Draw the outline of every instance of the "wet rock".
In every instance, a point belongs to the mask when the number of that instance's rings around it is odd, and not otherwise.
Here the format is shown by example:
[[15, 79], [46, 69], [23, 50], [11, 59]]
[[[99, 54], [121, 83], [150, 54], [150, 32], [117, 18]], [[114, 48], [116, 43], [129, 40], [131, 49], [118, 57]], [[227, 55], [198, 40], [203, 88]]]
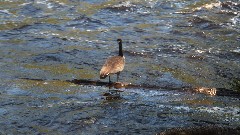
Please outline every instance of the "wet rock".
[[189, 59], [196, 60], [204, 60], [206, 58], [204, 56], [196, 55], [193, 54], [186, 57]]
[[217, 89], [215, 88], [199, 87], [195, 87], [197, 88], [194, 88], [194, 91], [201, 93], [202, 93], [213, 96], [216, 95], [217, 91]]
[[202, 135], [231, 135], [239, 135], [240, 133], [240, 127], [235, 128], [222, 126], [212, 125], [209, 125], [205, 126], [197, 126], [189, 127], [175, 128], [169, 129], [165, 131], [158, 134], [156, 135], [197, 135], [195, 134]]
[[215, 96], [226, 96], [231, 97], [240, 98], [240, 92], [236, 91], [223, 88], [217, 88], [211, 87], [213, 88], [205, 87], [196, 87], [192, 88], [182, 88], [182, 91], [186, 91], [196, 93], [194, 92], [199, 93], [201, 93], [206, 95]]
[[202, 31], [200, 32], [195, 32], [195, 35], [203, 38], [207, 38], [207, 35]]
[[117, 89], [124, 88], [130, 84], [132, 83], [122, 82], [115, 82], [113, 85], [113, 87]]
[[107, 92], [102, 95], [104, 96], [111, 96], [111, 93]]
[[193, 17], [193, 18], [188, 21], [191, 22], [193, 25], [198, 27], [202, 29], [207, 29], [207, 30], [219, 28], [222, 27], [220, 25], [216, 24], [213, 22], [209, 20], [196, 16]]
[[121, 99], [121, 97], [120, 92], [124, 92], [123, 91], [117, 90], [109, 90], [109, 91], [104, 93], [103, 96], [104, 96], [106, 100], [116, 100]]
[[[134, 27], [134, 31], [140, 33], [146, 32], [145, 31], [145, 30], [140, 28]], [[136, 42], [135, 43], [136, 45]]]
[[81, 52], [81, 51], [77, 49], [72, 49], [74, 50], [62, 50], [62, 52], [75, 56], [76, 54], [80, 54]]
[[62, 38], [63, 41], [67, 41], [69, 39], [65, 38]]
[[207, 23], [213, 23], [210, 21], [197, 16], [194, 16], [193, 18], [188, 21], [194, 24], [198, 24]]
[[238, 15], [240, 8], [240, 4], [235, 2], [229, 1], [225, 1], [227, 2], [222, 2], [221, 5], [221, 9], [219, 13], [230, 15]]
[[81, 22], [82, 23], [101, 23], [101, 21], [93, 18], [88, 17], [85, 15], [81, 15], [81, 16], [74, 19], [73, 21]]
[[147, 71], [147, 74], [151, 76], [160, 77], [164, 75], [165, 74], [161, 72], [156, 70], [149, 70], [151, 71]]
[[231, 10], [235, 10], [239, 11], [240, 9], [240, 4], [235, 2], [229, 1], [225, 1], [227, 2], [222, 2], [221, 5], [221, 7], [227, 9]]
[[129, 2], [122, 2], [122, 3], [115, 5], [114, 5], [110, 7], [104, 8], [110, 10], [114, 12], [128, 11], [132, 11], [131, 12], [135, 10], [136, 6], [132, 4]]
[[70, 27], [77, 28], [84, 30], [94, 30], [100, 27], [100, 26], [103, 27], [106, 25], [100, 20], [90, 17], [89, 17], [85, 15], [81, 15], [81, 16], [74, 19], [69, 22], [66, 26], [66, 27]]
[[142, 52], [130, 51], [126, 50], [125, 52], [124, 50], [124, 54], [128, 55], [129, 56], [135, 56], [146, 57], [150, 57], [151, 55], [151, 53], [149, 52]]
[[217, 88], [217, 92], [216, 95], [219, 96], [226, 96], [238, 98], [240, 99], [240, 92], [239, 91], [235, 91], [223, 88]]
[[96, 122], [96, 118], [86, 118], [84, 121], [85, 124], [92, 124]]
[[61, 62], [61, 58], [60, 58], [55, 54], [44, 54], [42, 55], [36, 56], [33, 61], [36, 62], [51, 61]]
[[231, 83], [232, 89], [233, 89], [239, 92], [240, 95], [240, 78], [234, 78], [232, 82]]

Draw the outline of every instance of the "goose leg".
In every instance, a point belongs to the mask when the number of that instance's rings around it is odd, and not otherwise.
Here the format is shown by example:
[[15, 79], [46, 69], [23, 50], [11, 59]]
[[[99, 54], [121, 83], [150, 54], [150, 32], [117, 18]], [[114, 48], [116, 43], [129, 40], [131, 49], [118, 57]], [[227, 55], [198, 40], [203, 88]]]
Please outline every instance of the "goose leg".
[[111, 83], [110, 76], [109, 77], [109, 85]]
[[117, 74], [117, 81], [118, 83], [120, 73], [119, 71]]

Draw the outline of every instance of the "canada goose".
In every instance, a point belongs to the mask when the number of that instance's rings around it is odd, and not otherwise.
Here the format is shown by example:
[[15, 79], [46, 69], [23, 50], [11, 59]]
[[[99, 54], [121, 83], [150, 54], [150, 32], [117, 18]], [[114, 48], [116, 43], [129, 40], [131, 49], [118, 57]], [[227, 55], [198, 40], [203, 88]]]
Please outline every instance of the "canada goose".
[[117, 41], [119, 45], [119, 55], [117, 56], [113, 56], [108, 58], [102, 68], [100, 72], [100, 79], [105, 79], [108, 75], [109, 77], [109, 83], [111, 82], [110, 77], [110, 75], [115, 74], [117, 74], [117, 80], [118, 82], [120, 72], [124, 69], [125, 61], [125, 57], [123, 56], [122, 45], [122, 41], [121, 39], [117, 39]]

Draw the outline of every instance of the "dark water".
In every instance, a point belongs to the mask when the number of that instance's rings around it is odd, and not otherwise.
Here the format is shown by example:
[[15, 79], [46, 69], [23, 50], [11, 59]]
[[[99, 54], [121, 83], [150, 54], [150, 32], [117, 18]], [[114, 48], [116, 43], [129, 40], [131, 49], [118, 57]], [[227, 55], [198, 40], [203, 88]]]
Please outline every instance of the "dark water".
[[[0, 134], [129, 134], [155, 134], [167, 129], [177, 127], [186, 127], [213, 124], [224, 126], [239, 127], [240, 111], [240, 102], [238, 97], [220, 96], [210, 96], [196, 93], [176, 91], [176, 88], [189, 87], [210, 87], [227, 89], [233, 91], [240, 91], [240, 3], [236, 1], [215, 0], [211, 1], [196, 0], [192, 1], [177, 0], [173, 1], [167, 0], [134, 0], [126, 1], [104, 0], [92, 0], [88, 1], [64, 0], [53, 1], [49, 0], [36, 0], [14, 1], [6, 0], [0, 2]], [[99, 81], [99, 71], [107, 56], [118, 54], [117, 38], [123, 39], [124, 54], [126, 58], [126, 66], [120, 77], [120, 81], [140, 85], [148, 85], [162, 87], [169, 89], [124, 89], [121, 100], [108, 101], [104, 100], [102, 94], [108, 90], [106, 86], [78, 85], [65, 80], [81, 79]]]

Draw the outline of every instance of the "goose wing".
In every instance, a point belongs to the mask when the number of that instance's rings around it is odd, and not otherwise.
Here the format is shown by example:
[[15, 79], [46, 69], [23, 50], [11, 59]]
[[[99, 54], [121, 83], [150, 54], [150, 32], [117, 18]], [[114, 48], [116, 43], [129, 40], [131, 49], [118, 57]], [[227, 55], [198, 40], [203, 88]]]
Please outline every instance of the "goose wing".
[[108, 75], [113, 74], [120, 72], [124, 69], [125, 62], [125, 58], [120, 56], [112, 56], [114, 57], [109, 57], [106, 61], [102, 68], [100, 72], [100, 78], [103, 79], [107, 77]]

